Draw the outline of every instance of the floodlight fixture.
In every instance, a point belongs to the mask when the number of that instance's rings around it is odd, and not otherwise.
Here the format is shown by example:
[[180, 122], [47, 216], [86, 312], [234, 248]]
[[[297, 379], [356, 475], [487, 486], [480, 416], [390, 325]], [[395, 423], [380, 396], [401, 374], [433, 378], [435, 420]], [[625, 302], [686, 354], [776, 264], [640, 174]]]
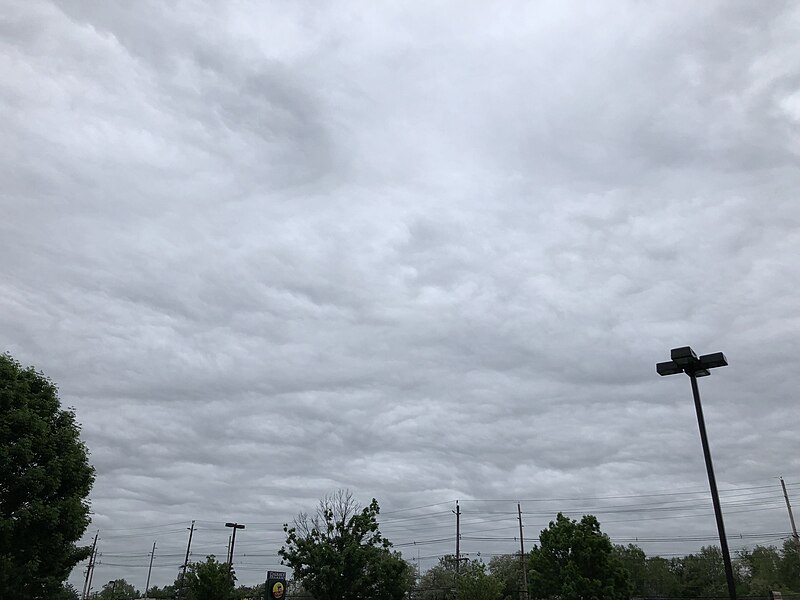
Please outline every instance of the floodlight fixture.
[[683, 368], [684, 368], [692, 364], [698, 360], [697, 356], [690, 346], [671, 349], [671, 358], [674, 363]]
[[656, 363], [656, 369], [657, 373], [662, 376], [671, 375], [683, 372], [694, 377], [702, 377], [710, 375], [710, 369], [728, 365], [725, 355], [721, 352], [704, 355], [698, 357], [690, 346], [676, 348], [671, 350], [671, 361]]

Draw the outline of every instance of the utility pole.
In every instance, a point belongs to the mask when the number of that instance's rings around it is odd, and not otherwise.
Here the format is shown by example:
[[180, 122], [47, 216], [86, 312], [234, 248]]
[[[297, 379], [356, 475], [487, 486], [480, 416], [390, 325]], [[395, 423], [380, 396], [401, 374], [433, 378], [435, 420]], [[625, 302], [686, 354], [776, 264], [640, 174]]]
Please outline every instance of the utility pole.
[[456, 518], [456, 573], [458, 574], [460, 571], [460, 564], [461, 560], [460, 553], [460, 507], [457, 499], [456, 501], [456, 512], [455, 510]]
[[526, 566], [524, 545], [523, 528], [520, 503], [518, 503], [518, 514], [520, 538], [520, 551], [521, 567], [523, 587], [520, 594], [520, 600], [527, 600], [528, 596], [528, 590], [527, 571]]
[[90, 578], [90, 574], [93, 568], [93, 564], [95, 552], [99, 531], [98, 531], [94, 537], [93, 543], [91, 549], [89, 560], [87, 567], [86, 575], [82, 595], [82, 600], [86, 599], [88, 595], [88, 589]]
[[156, 542], [154, 541], [152, 552], [150, 554], [150, 561], [148, 571], [147, 579], [144, 596], [147, 597], [148, 595], [149, 585], [150, 581], [153, 562], [156, 546]]
[[795, 543], [800, 542], [797, 531], [788, 495], [787, 491], [783, 477], [780, 477], [780, 480], [789, 516], [792, 529], [792, 533]]
[[88, 585], [86, 592], [86, 597], [88, 600], [92, 586], [93, 574], [97, 557], [97, 547], [95, 546], [91, 562], [91, 566], [89, 578]]
[[182, 567], [182, 572], [178, 591], [178, 595], [181, 595], [187, 570], [190, 553], [193, 532], [195, 523], [195, 520], [192, 520], [189, 535], [185, 559], [184, 563]]

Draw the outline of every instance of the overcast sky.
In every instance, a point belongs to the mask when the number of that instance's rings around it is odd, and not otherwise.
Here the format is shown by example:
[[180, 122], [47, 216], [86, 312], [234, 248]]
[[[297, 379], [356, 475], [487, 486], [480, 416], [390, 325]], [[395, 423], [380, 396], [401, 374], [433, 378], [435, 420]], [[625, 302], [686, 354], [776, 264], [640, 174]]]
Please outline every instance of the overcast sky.
[[378, 498], [385, 514], [385, 532], [406, 554], [428, 566], [454, 548], [454, 500], [462, 501], [465, 537], [461, 549], [474, 555], [516, 551], [516, 501], [522, 500], [527, 536], [533, 538], [561, 508], [574, 517], [594, 511], [615, 541], [639, 540], [648, 553], [693, 552], [716, 535], [688, 379], [658, 377], [653, 366], [678, 345], [726, 353], [731, 365], [700, 381], [709, 432], [733, 547], [780, 542], [790, 529], [777, 478], [784, 475], [800, 507], [800, 443], [798, 436], [800, 190], [800, 9], [792, 2], [308, 2], [0, 0], [0, 345], [23, 363], [37, 366], [58, 383], [64, 405], [75, 407], [97, 474], [87, 541], [99, 528], [101, 556], [94, 587], [121, 575], [143, 589], [149, 549], [158, 540], [152, 584], [171, 583], [182, 560], [190, 521], [198, 520], [192, 558], [227, 552], [226, 520], [249, 524], [236, 539], [240, 581], [253, 584], [278, 565], [281, 525], [334, 489], [348, 486], [363, 503]]

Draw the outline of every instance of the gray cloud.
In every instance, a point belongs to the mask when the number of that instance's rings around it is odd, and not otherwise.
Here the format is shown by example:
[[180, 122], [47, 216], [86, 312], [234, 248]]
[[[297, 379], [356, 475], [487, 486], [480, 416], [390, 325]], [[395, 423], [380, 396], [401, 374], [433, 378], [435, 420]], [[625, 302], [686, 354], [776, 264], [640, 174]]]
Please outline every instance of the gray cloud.
[[[381, 7], [246, 3], [119, 4], [41, 0], [8, 7], [0, 23], [0, 140], [1, 335], [4, 348], [56, 379], [65, 404], [75, 406], [99, 476], [91, 500], [104, 554], [97, 578], [127, 577], [139, 587], [151, 542], [159, 540], [154, 582], [162, 586], [175, 576], [190, 519], [199, 520], [194, 557], [226, 551], [226, 519], [249, 523], [241, 538], [240, 580], [255, 583], [276, 562], [282, 524], [340, 485], [382, 502], [385, 530], [410, 559], [420, 550], [423, 567], [453, 548], [452, 500], [462, 499], [466, 531], [507, 539], [463, 541], [467, 552], [514, 552], [515, 499], [522, 499], [530, 537], [560, 510], [597, 512], [615, 540], [714, 534], [688, 384], [677, 377], [659, 381], [652, 365], [688, 342], [701, 352], [725, 350], [732, 365], [702, 383], [708, 426], [736, 546], [775, 540], [788, 529], [775, 475], [800, 483], [794, 403], [798, 221], [798, 50], [790, 4], [616, 4], [581, 8], [552, 3], [489, 8], [479, 3]], [[641, 542], [649, 552], [687, 552], [698, 541]]]

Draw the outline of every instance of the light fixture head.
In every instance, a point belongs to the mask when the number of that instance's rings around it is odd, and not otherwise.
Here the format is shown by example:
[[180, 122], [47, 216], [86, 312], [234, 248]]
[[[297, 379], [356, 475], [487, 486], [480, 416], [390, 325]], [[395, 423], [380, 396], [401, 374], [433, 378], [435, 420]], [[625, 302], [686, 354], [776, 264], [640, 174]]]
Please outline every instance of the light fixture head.
[[708, 369], [720, 367], [729, 365], [725, 356], [722, 352], [718, 352], [699, 356], [699, 365], [701, 368]]
[[682, 372], [682, 370], [675, 362], [671, 361], [664, 362], [658, 363], [657, 362], [656, 367], [657, 373], [662, 376], [671, 375], [677, 374]]
[[697, 356], [693, 350], [688, 346], [685, 347], [675, 348], [671, 350], [671, 358], [679, 367], [684, 368], [689, 366], [697, 361]]

